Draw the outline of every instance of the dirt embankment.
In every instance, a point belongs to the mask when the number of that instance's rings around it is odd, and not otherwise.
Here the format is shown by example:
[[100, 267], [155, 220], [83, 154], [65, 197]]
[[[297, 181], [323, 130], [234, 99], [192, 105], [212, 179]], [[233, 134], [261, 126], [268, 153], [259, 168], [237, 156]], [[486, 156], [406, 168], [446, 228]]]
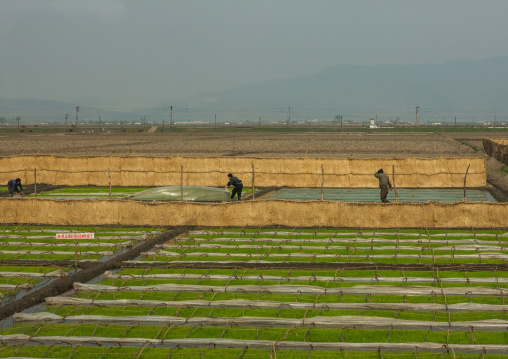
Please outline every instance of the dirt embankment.
[[488, 157], [486, 161], [487, 182], [496, 188], [497, 193], [495, 193], [496, 197], [499, 196], [499, 198], [495, 198], [500, 201], [508, 202], [508, 176], [505, 172], [501, 170], [505, 165], [502, 163], [491, 157]]
[[483, 138], [488, 138], [493, 136], [497, 139], [508, 139], [508, 134], [500, 133], [493, 134], [477, 133], [473, 134], [467, 133], [457, 133], [448, 135], [465, 146], [468, 146], [479, 154], [481, 154], [486, 157], [486, 162], [487, 182], [494, 187], [493, 193], [498, 201], [508, 202], [508, 176], [505, 171], [502, 170], [505, 164], [492, 157], [488, 157], [484, 149]]

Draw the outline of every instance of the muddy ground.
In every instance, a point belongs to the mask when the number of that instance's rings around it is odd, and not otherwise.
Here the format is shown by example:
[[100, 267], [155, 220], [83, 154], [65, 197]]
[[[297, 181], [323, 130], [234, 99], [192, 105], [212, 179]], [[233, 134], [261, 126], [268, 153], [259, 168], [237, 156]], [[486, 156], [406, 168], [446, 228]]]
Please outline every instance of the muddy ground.
[[416, 156], [423, 157], [448, 157], [481, 155], [468, 146], [456, 141], [452, 135], [428, 133], [397, 134], [343, 133], [310, 132], [306, 133], [220, 132], [186, 132], [142, 133], [107, 135], [48, 134], [44, 135], [19, 134], [1, 138], [0, 156], [9, 156], [15, 154], [49, 154], [75, 156], [92, 155], [131, 155], [154, 156], [243, 156], [266, 157], [345, 157], [366, 158], [375, 156], [380, 158]]
[[[501, 138], [508, 138], [508, 132], [491, 133], [471, 132], [424, 132], [402, 133], [328, 132], [267, 132], [247, 130], [236, 132], [217, 132], [211, 131], [136, 133], [106, 134], [81, 134], [69, 133], [47, 134], [16, 134], [0, 135], [0, 156], [11, 156], [15, 154], [51, 154], [65, 156], [126, 155], [153, 156], [226, 156], [249, 157], [308, 157], [331, 158], [387, 158], [418, 157], [422, 158], [483, 156], [482, 137]], [[504, 165], [493, 159], [487, 160], [488, 182], [504, 191], [508, 200], [508, 176], [500, 174], [499, 170]]]

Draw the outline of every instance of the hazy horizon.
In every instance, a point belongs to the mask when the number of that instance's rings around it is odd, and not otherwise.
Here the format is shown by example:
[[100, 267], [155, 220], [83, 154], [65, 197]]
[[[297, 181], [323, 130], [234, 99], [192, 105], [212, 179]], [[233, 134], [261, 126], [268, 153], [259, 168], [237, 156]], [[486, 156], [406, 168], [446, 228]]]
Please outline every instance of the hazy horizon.
[[461, 0], [413, 2], [399, 0], [373, 1], [344, 1], [260, 0], [255, 2], [190, 0], [186, 1], [145, 1], [25, 0], [0, 2], [0, 97], [84, 103], [110, 109], [128, 109], [158, 106], [204, 92], [210, 92], [315, 74], [327, 68], [342, 64], [371, 66], [381, 65], [441, 64], [458, 60], [475, 60], [508, 55], [502, 33], [508, 33], [508, 1], [465, 1]]

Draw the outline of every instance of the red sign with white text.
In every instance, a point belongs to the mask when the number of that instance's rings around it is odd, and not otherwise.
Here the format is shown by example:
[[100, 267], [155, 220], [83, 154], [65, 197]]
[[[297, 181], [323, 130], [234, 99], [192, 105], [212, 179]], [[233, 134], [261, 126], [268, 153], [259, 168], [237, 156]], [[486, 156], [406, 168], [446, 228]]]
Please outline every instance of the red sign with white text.
[[57, 234], [56, 235], [56, 239], [94, 239], [94, 233], [59, 233]]

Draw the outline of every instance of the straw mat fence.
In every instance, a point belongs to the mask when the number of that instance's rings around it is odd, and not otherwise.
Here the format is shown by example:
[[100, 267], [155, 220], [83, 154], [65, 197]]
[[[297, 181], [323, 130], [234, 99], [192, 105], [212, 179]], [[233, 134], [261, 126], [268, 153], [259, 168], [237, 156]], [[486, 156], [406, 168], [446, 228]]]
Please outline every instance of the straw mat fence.
[[[80, 186], [84, 185], [112, 186], [158, 186], [181, 185], [224, 186], [227, 181], [227, 174], [232, 173], [242, 179], [245, 186], [270, 187], [323, 187], [360, 188], [378, 188], [378, 180], [372, 175], [381, 167], [399, 187], [413, 188], [424, 187], [481, 187], [486, 185], [485, 159], [479, 157], [465, 158], [434, 158], [430, 159], [412, 158], [377, 159], [285, 158], [183, 157], [142, 157], [138, 156], [120, 157], [114, 156], [74, 157], [25, 155], [0, 158], [0, 183], [19, 176], [27, 185], [35, 182], [56, 185]], [[467, 184], [463, 182], [467, 171]]]

